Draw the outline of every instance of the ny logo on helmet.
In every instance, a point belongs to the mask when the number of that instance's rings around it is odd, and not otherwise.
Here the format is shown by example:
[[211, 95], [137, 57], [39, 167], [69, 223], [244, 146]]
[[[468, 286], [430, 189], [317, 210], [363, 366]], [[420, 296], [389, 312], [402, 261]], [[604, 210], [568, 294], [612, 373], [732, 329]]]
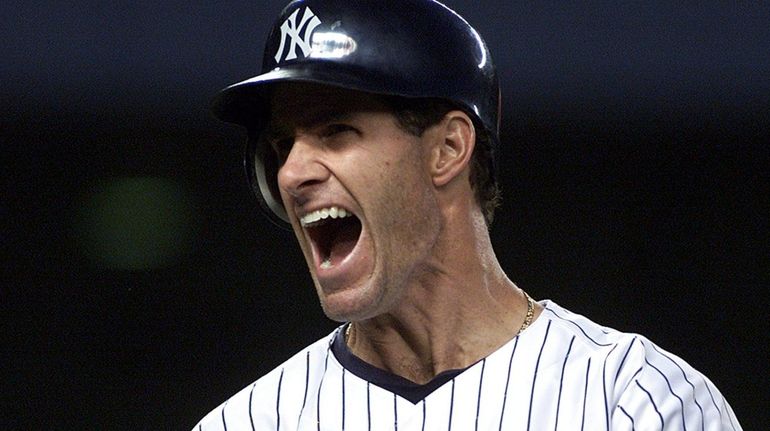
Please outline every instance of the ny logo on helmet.
[[[320, 25], [321, 21], [312, 11], [308, 6], [304, 10], [299, 22], [297, 24], [297, 16], [301, 9], [295, 10], [283, 23], [280, 28], [281, 32], [281, 38], [280, 45], [276, 53], [275, 59], [278, 64], [283, 60], [291, 60], [297, 58], [296, 47], [301, 48], [303, 58], [308, 56], [311, 50], [311, 40], [312, 34], [316, 27]], [[288, 49], [286, 55], [282, 60], [286, 46], [286, 38], [290, 39]]]

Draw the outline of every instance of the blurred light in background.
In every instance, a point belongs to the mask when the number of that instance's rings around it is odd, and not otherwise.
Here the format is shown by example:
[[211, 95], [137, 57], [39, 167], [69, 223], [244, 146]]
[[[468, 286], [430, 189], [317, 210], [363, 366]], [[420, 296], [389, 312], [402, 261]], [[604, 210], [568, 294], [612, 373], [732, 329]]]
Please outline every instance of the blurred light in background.
[[152, 177], [115, 178], [88, 191], [78, 209], [75, 227], [79, 247], [88, 258], [99, 267], [122, 270], [145, 270], [172, 265], [192, 251], [197, 228], [197, 221], [193, 195], [187, 187], [172, 179]]

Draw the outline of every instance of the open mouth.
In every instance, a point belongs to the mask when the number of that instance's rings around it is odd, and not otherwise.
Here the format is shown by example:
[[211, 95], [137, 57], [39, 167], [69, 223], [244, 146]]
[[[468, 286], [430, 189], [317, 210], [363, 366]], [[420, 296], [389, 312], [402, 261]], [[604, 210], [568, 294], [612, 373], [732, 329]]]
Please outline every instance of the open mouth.
[[302, 217], [301, 222], [308, 234], [320, 261], [320, 268], [327, 269], [334, 267], [344, 260], [353, 250], [358, 241], [361, 234], [362, 226], [360, 220], [352, 213], [342, 208], [330, 207], [314, 211]]

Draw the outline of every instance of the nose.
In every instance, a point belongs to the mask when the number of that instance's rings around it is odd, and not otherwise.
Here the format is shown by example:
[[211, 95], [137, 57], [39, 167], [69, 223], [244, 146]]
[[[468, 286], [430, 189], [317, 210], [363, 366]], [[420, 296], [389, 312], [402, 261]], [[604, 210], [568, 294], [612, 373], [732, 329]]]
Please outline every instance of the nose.
[[299, 135], [295, 137], [294, 142], [284, 163], [279, 169], [278, 174], [278, 183], [280, 188], [285, 192], [295, 198], [301, 197], [314, 185], [322, 183], [328, 178], [329, 172], [325, 166], [321, 161], [322, 150], [317, 139], [308, 135]]

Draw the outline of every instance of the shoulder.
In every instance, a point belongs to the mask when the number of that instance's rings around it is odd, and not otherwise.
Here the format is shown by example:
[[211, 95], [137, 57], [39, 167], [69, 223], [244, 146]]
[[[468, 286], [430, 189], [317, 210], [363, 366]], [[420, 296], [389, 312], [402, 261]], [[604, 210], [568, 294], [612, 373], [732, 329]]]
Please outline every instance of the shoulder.
[[632, 351], [636, 351], [640, 348], [643, 337], [638, 334], [622, 332], [599, 324], [582, 315], [566, 309], [551, 301], [541, 301], [544, 309], [540, 317], [543, 321], [538, 323], [542, 326], [546, 325], [550, 337], [560, 338], [562, 343], [567, 342], [573, 346], [573, 354], [579, 357], [598, 357], [603, 359], [615, 357], [626, 366], [625, 362]]
[[625, 368], [618, 369], [615, 385], [615, 407], [616, 419], [636, 425], [653, 426], [663, 429], [684, 429], [737, 430], [741, 429], [733, 410], [715, 385], [704, 375], [678, 356], [665, 350], [646, 338], [637, 335], [638, 344], [628, 349]]
[[595, 364], [601, 364], [601, 371], [595, 378], [600, 379], [606, 399], [607, 407], [613, 411], [613, 421], [634, 428], [686, 429], [688, 426], [707, 429], [741, 429], [729, 405], [711, 381], [681, 358], [657, 345], [642, 335], [623, 332], [600, 325], [583, 316], [565, 309], [550, 301], [543, 301], [544, 310], [541, 316], [549, 325], [551, 331], [562, 338], [562, 343], [569, 342], [573, 352], [569, 354], [571, 363], [591, 360]]
[[193, 429], [202, 431], [211, 430], [263, 429], [275, 425], [275, 407], [279, 401], [279, 396], [288, 397], [303, 397], [303, 389], [308, 387], [308, 380], [319, 374], [328, 359], [330, 344], [337, 332], [335, 331], [311, 344], [263, 376], [245, 387], [206, 415]]

